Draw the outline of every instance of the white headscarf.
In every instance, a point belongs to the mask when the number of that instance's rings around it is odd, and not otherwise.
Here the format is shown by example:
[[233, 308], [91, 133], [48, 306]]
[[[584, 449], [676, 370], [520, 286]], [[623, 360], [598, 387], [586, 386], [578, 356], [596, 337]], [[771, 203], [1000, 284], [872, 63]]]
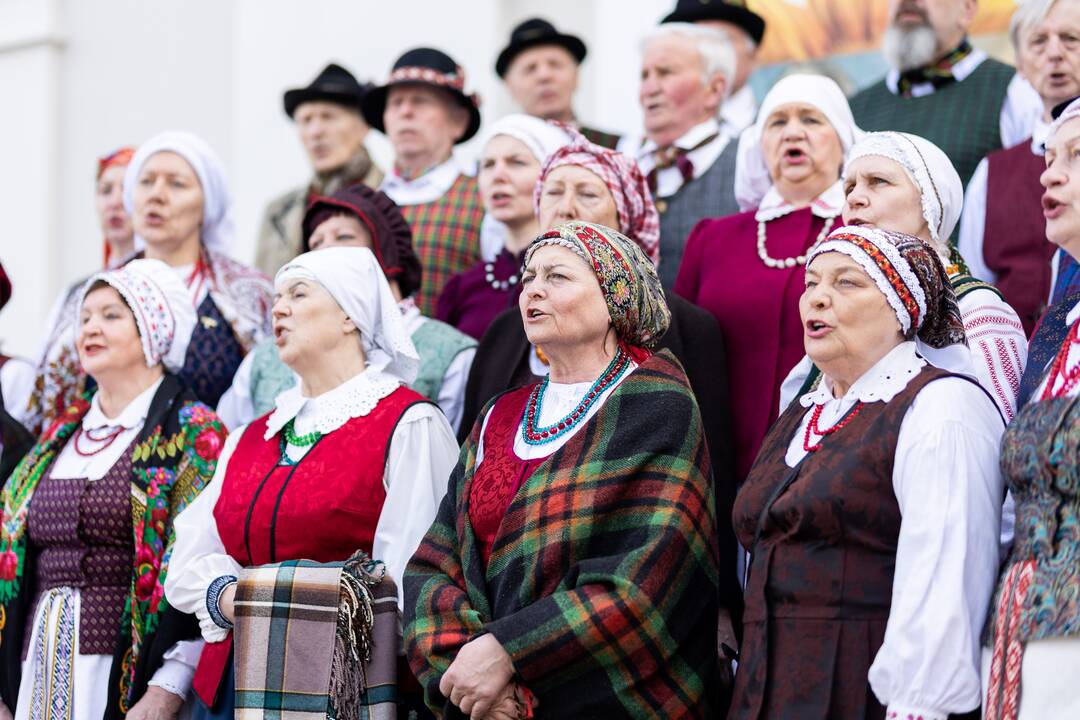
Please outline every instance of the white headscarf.
[[906, 133], [889, 131], [869, 133], [857, 142], [851, 151], [844, 169], [844, 176], [847, 177], [851, 163], [864, 156], [875, 155], [889, 158], [901, 166], [920, 192], [922, 212], [930, 231], [934, 247], [941, 254], [946, 247], [950, 236], [961, 216], [964, 188], [959, 176], [950, 160], [940, 148], [924, 138]]
[[835, 81], [822, 75], [806, 74], [793, 74], [778, 80], [764, 98], [758, 111], [756, 123], [744, 130], [739, 140], [734, 187], [737, 201], [742, 212], [757, 208], [773, 184], [761, 144], [765, 124], [769, 116], [779, 107], [793, 103], [811, 105], [823, 113], [838, 135], [846, 158], [854, 143], [862, 136], [862, 131], [856, 125], [846, 97]]
[[[495, 136], [504, 135], [517, 139], [525, 145], [541, 166], [550, 155], [570, 142], [572, 136], [559, 124], [524, 114], [511, 114], [501, 118], [485, 129], [479, 146], [483, 149]], [[482, 222], [480, 235], [481, 253], [485, 261], [493, 261], [505, 245], [507, 229], [505, 225], [486, 212]]]
[[375, 256], [368, 248], [332, 247], [302, 254], [283, 266], [275, 276], [275, 289], [280, 291], [287, 282], [297, 279], [311, 280], [324, 287], [359, 330], [361, 343], [369, 366], [395, 376], [407, 385], [414, 381], [419, 367], [419, 357], [407, 331], [401, 312]]
[[[203, 217], [201, 233], [202, 243], [208, 248], [229, 253], [235, 232], [231, 207], [232, 203], [221, 161], [207, 143], [192, 133], [181, 131], [167, 131], [154, 136], [139, 146], [127, 168], [124, 179], [123, 197], [126, 213], [134, 216], [134, 191], [143, 166], [150, 157], [159, 152], [170, 151], [179, 155], [190, 164], [200, 183], [204, 195]], [[136, 233], [134, 243], [136, 250], [145, 249], [145, 240]]]
[[92, 285], [99, 281], [105, 282], [119, 293], [133, 313], [138, 330], [147, 366], [152, 368], [160, 362], [170, 371], [177, 372], [183, 367], [188, 346], [197, 321], [188, 290], [168, 265], [156, 259], [136, 259], [117, 269], [98, 273], [89, 278], [82, 288], [76, 308], [75, 327], [80, 327], [80, 317], [85, 299]]

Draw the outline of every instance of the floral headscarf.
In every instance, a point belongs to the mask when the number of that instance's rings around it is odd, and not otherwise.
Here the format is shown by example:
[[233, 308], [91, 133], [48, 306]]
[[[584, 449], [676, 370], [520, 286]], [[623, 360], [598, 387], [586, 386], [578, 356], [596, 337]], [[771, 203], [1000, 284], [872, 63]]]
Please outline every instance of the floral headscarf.
[[649, 351], [666, 332], [670, 322], [670, 312], [656, 270], [641, 248], [628, 237], [610, 228], [596, 224], [578, 221], [573, 221], [558, 225], [537, 237], [526, 251], [523, 263], [527, 266], [536, 250], [547, 245], [557, 245], [568, 248], [584, 260], [596, 275], [621, 347], [638, 362], [649, 356]]
[[619, 220], [619, 231], [635, 242], [654, 265], [658, 265], [660, 258], [659, 253], [660, 225], [659, 216], [645, 178], [635, 160], [619, 152], [591, 143], [582, 134], [567, 128], [574, 135], [571, 142], [557, 150], [544, 162], [534, 193], [534, 209], [538, 217], [544, 181], [554, 169], [567, 165], [580, 166], [593, 172], [606, 184], [614, 199]]
[[840, 252], [850, 257], [864, 269], [884, 295], [896, 315], [906, 340], [916, 339], [930, 348], [938, 350], [960, 345], [967, 356], [964, 328], [954, 292], [946, 271], [937, 253], [923, 240], [903, 233], [864, 226], [845, 226], [835, 230], [822, 242], [813, 247], [807, 255], [807, 268], [818, 255], [828, 252]]

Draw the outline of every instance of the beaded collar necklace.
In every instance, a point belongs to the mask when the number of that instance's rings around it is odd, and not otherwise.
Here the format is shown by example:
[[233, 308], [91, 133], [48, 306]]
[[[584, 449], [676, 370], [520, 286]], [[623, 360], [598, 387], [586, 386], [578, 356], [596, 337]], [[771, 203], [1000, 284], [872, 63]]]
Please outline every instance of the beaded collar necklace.
[[522, 423], [522, 438], [528, 445], [543, 445], [554, 441], [570, 432], [581, 422], [597, 399], [619, 379], [631, 361], [629, 357], [620, 347], [607, 368], [593, 384], [575, 408], [560, 420], [546, 427], [536, 427], [541, 413], [543, 399], [549, 383], [549, 376], [544, 378], [530, 393]]

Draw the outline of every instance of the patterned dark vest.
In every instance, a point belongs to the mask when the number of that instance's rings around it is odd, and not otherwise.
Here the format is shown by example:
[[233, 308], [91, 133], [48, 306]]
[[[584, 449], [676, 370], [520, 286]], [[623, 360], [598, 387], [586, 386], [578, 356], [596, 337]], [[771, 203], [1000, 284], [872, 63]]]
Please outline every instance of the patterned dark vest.
[[228, 389], [245, 354], [229, 323], [208, 294], [197, 310], [198, 319], [187, 350], [184, 365], [178, 375], [195, 393], [198, 399], [212, 408], [216, 407], [222, 395]]
[[1006, 300], [1017, 312], [1029, 337], [1045, 309], [1051, 282], [1051, 260], [1057, 246], [1047, 240], [1041, 201], [1043, 189], [1038, 179], [1045, 169], [1045, 158], [1031, 152], [1031, 138], [1018, 145], [988, 155], [987, 197], [983, 246], [983, 258], [987, 266], [996, 276], [995, 284]]
[[1080, 300], [1080, 293], [1075, 293], [1054, 304], [1041, 319], [1029, 342], [1028, 356], [1017, 399], [1017, 407], [1021, 408], [1027, 405], [1050, 363], [1064, 342], [1070, 328], [1066, 321], [1067, 315]]
[[401, 212], [413, 231], [413, 242], [422, 266], [423, 284], [416, 294], [416, 301], [424, 315], [435, 316], [436, 301], [450, 277], [467, 269], [480, 260], [479, 232], [484, 213], [476, 179], [460, 174], [448, 191], [441, 197], [429, 203], [401, 206]]
[[[116, 651], [122, 614], [131, 583], [134, 552], [131, 497], [132, 467], [131, 451], [125, 451], [110, 470], [99, 480], [89, 481], [84, 478], [56, 479], [49, 474], [41, 481], [30, 502], [27, 526], [30, 546], [36, 557], [34, 583], [35, 607], [45, 591], [62, 586], [79, 588], [81, 599], [79, 634], [79, 653], [111, 655]], [[25, 657], [35, 612], [27, 614], [23, 653]]]
[[1015, 74], [1015, 68], [992, 59], [985, 59], [965, 80], [952, 83], [930, 94], [921, 97], [905, 98], [891, 92], [883, 80], [856, 94], [849, 102], [856, 122], [865, 131], [893, 130], [919, 135], [939, 146], [952, 161], [965, 187], [980, 160], [1001, 147], [1000, 115], [1004, 104], [1009, 83]]
[[811, 453], [794, 469], [785, 464], [786, 451], [807, 409], [794, 401], [771, 428], [747, 480], [738, 493], [732, 514], [736, 533], [743, 547], [751, 548], [752, 558], [745, 594], [744, 637], [730, 718], [741, 720], [782, 717], [863, 719], [885, 717], [885, 710], [868, 687], [867, 672], [884, 638], [891, 605], [896, 550], [902, 518], [892, 483], [893, 466], [902, 420], [915, 397], [927, 384], [951, 374], [928, 366], [888, 403], [869, 403], [840, 431], [824, 439], [821, 450]]
[[659, 276], [665, 289], [673, 288], [682, 259], [685, 246], [691, 231], [701, 219], [727, 216], [740, 211], [734, 196], [734, 181], [738, 141], [732, 138], [710, 169], [697, 179], [685, 184], [673, 195], [656, 201], [658, 210], [662, 208], [660, 218], [661, 231]]

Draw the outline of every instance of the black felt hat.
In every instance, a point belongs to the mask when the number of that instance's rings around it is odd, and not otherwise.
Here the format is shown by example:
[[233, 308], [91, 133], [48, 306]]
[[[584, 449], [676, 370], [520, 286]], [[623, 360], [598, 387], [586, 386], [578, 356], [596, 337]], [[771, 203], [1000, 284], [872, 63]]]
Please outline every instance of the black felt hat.
[[370, 83], [359, 83], [349, 71], [339, 65], [331, 63], [319, 73], [317, 77], [307, 87], [289, 90], [284, 93], [284, 107], [286, 114], [292, 117], [300, 104], [310, 101], [323, 101], [332, 102], [360, 112], [362, 102], [367, 93], [375, 86]]
[[465, 72], [451, 57], [439, 50], [430, 48], [416, 48], [406, 52], [396, 61], [386, 84], [374, 88], [366, 94], [361, 106], [364, 117], [370, 126], [385, 133], [383, 118], [390, 88], [396, 85], [409, 84], [424, 84], [444, 89], [469, 113], [469, 123], [463, 136], [456, 141], [460, 143], [474, 137], [480, 126], [479, 98], [474, 94], [468, 95], [464, 92], [465, 82]]
[[500, 53], [494, 66], [499, 77], [504, 77], [511, 63], [521, 52], [534, 47], [546, 45], [555, 45], [565, 48], [580, 65], [587, 53], [587, 48], [581, 39], [575, 36], [558, 32], [550, 22], [539, 18], [531, 18], [521, 23], [513, 29], [509, 43]]
[[731, 22], [743, 28], [753, 39], [759, 45], [764, 35], [766, 25], [764, 19], [747, 8], [745, 0], [677, 0], [675, 9], [661, 21], [662, 23], [675, 22], [687, 22], [691, 23], [703, 20], [718, 20]]

